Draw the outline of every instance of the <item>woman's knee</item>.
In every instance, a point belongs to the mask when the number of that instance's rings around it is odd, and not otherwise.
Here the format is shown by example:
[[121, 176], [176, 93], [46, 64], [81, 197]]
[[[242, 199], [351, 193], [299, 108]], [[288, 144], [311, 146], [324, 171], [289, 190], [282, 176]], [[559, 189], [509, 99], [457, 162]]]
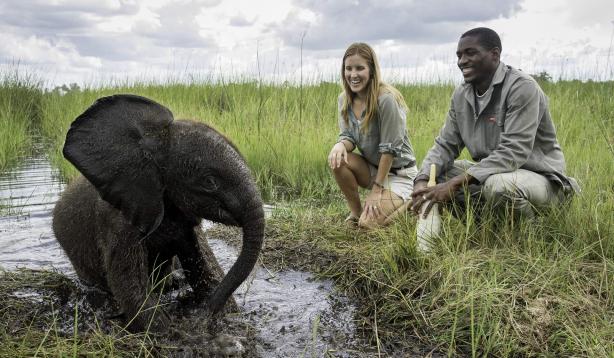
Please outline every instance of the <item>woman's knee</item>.
[[333, 173], [341, 173], [345, 170], [349, 170], [349, 168], [348, 164], [343, 161], [342, 162], [338, 164], [338, 166], [331, 168], [329, 167]]

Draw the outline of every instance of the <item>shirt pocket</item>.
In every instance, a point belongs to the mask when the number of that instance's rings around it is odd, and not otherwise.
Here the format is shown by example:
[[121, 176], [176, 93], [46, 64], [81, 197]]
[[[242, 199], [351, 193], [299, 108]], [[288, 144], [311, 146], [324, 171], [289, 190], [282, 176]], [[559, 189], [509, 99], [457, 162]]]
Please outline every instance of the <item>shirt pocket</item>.
[[485, 131], [486, 139], [485, 143], [488, 150], [492, 151], [496, 149], [496, 148], [500, 142], [500, 137], [504, 127], [504, 113], [500, 112], [491, 113], [485, 114], [483, 120], [486, 126]]

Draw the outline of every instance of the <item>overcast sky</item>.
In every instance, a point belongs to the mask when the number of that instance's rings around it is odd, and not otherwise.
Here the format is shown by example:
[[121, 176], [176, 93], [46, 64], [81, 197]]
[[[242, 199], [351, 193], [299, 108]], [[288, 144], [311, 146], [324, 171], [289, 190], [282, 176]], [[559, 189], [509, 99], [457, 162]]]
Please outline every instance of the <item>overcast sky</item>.
[[614, 0], [486, 0], [482, 1], [420, 0], [177, 0], [1, 0], [0, 7], [0, 66], [11, 68], [39, 75], [49, 87], [73, 82], [82, 85], [96, 85], [136, 79], [163, 81], [169, 78], [177, 80], [233, 79], [251, 77], [272, 80], [337, 81], [341, 57], [349, 43], [360, 41], [370, 43], [376, 50], [387, 82], [412, 82], [461, 81], [460, 73], [455, 65], [456, 44], [461, 33], [475, 26], [489, 26], [501, 35], [503, 46], [502, 61], [531, 73], [546, 71], [555, 78], [607, 80], [614, 79], [614, 51], [611, 44], [614, 31]]

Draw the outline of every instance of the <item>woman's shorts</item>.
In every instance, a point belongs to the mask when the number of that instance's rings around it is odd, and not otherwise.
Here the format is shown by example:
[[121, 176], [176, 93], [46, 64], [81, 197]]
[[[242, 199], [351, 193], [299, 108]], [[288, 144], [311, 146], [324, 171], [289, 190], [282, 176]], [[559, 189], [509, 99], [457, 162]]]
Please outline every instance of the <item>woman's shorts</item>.
[[[418, 175], [418, 170], [416, 166], [411, 167], [396, 171], [397, 174], [389, 173], [384, 183], [383, 182], [384, 188], [389, 190], [401, 197], [405, 201], [410, 199], [413, 189], [414, 178]], [[369, 189], [371, 189], [377, 174], [378, 168], [368, 162], [371, 178]]]

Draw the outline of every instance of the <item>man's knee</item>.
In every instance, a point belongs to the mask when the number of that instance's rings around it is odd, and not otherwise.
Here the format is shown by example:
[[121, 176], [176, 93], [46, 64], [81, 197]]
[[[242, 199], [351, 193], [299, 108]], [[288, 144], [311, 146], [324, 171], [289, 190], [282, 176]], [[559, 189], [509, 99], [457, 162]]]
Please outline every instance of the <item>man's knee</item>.
[[495, 174], [487, 178], [483, 184], [483, 190], [485, 195], [489, 198], [500, 195], [508, 191], [508, 185], [509, 187], [508, 181], [503, 175], [499, 174]]
[[501, 209], [510, 210], [516, 215], [520, 215], [531, 218], [534, 214], [533, 206], [529, 199], [529, 195], [527, 191], [527, 186], [523, 184], [521, 179], [515, 171], [510, 173], [505, 173], [492, 175], [484, 182], [483, 189], [483, 194], [487, 202], [495, 208]]
[[518, 183], [520, 179], [515, 172], [490, 175], [484, 183], [482, 192], [486, 201], [494, 205], [495, 207], [503, 205], [509, 206], [510, 205], [515, 209], [523, 210], [530, 205], [528, 195], [525, 191], [522, 183]]
[[516, 202], [519, 200], [526, 200], [527, 196], [523, 191], [521, 185], [518, 185], [518, 177], [513, 173], [494, 174], [486, 179], [483, 185], [483, 194], [486, 200], [496, 202], [509, 201]]

